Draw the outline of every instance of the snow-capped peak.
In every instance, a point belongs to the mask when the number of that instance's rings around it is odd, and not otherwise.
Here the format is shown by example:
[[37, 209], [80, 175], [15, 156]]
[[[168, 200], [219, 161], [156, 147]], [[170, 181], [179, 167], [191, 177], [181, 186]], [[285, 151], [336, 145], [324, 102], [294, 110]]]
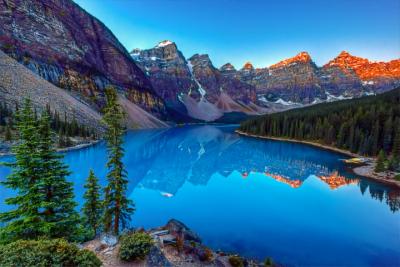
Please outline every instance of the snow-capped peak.
[[173, 44], [173, 42], [168, 40], [165, 40], [161, 42], [155, 47], [163, 47]]

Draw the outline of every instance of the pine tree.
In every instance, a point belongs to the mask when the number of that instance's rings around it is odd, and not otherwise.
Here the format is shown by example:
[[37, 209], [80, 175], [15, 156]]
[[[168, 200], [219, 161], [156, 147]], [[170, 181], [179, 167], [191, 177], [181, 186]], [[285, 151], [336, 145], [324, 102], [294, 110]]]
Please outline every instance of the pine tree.
[[377, 154], [379, 147], [378, 148], [379, 142], [379, 120], [376, 120], [375, 124], [373, 128], [372, 135], [372, 149], [371, 154], [373, 155], [377, 155]]
[[65, 178], [69, 173], [66, 166], [61, 161], [61, 156], [57, 154], [52, 145], [52, 137], [48, 115], [44, 113], [41, 117], [40, 122], [37, 121], [29, 100], [26, 100], [23, 109], [17, 113], [17, 123], [16, 127], [19, 134], [19, 142], [13, 149], [15, 156], [15, 163], [5, 164], [12, 168], [12, 172], [3, 184], [7, 187], [16, 191], [17, 196], [6, 199], [6, 204], [13, 205], [13, 210], [0, 214], [0, 221], [8, 224], [1, 231], [1, 242], [7, 242], [18, 239], [35, 239], [41, 237], [65, 237], [69, 239], [73, 237], [79, 217], [74, 210], [76, 204], [73, 200], [73, 191], [71, 183], [67, 182]]
[[124, 151], [122, 147], [124, 130], [123, 125], [124, 113], [119, 104], [118, 105], [117, 93], [115, 89], [111, 87], [106, 89], [106, 97], [107, 103], [104, 109], [104, 115], [103, 120], [107, 128], [105, 135], [105, 139], [107, 142], [108, 160], [107, 165], [109, 172], [107, 175], [108, 184], [105, 189], [105, 196], [104, 200], [105, 210], [104, 217], [105, 231], [111, 231], [111, 227], [114, 234], [119, 234], [120, 226], [125, 227], [130, 219], [130, 215], [134, 212], [133, 202], [127, 198], [126, 194], [127, 186], [127, 174], [122, 161]]
[[99, 184], [98, 179], [94, 174], [93, 170], [91, 170], [84, 186], [86, 190], [84, 195], [84, 199], [86, 200], [82, 209], [83, 214], [86, 225], [92, 229], [94, 235], [96, 235], [98, 231], [99, 225], [103, 210], [102, 209], [102, 204], [100, 198], [100, 191], [101, 189]]
[[45, 222], [45, 228], [46, 236], [51, 237], [62, 237], [73, 238], [76, 233], [79, 220], [79, 215], [74, 209], [77, 204], [74, 200], [73, 184], [65, 179], [70, 173], [67, 166], [62, 162], [63, 155], [57, 153], [53, 145], [53, 133], [51, 130], [49, 114], [45, 111], [41, 116], [38, 129], [40, 138], [38, 150], [39, 150], [38, 156], [41, 161], [41, 197], [42, 217]]
[[395, 136], [393, 141], [392, 154], [394, 156], [400, 157], [400, 119], [396, 119], [395, 122], [396, 127], [395, 132]]
[[12, 152], [16, 154], [14, 163], [6, 163], [5, 165], [12, 168], [12, 172], [2, 184], [6, 187], [16, 191], [17, 195], [6, 199], [5, 203], [14, 207], [9, 211], [0, 214], [0, 222], [7, 223], [0, 231], [0, 238], [1, 242], [6, 242], [18, 239], [24, 239], [35, 238], [43, 234], [42, 229], [45, 226], [40, 214], [41, 205], [39, 180], [41, 179], [39, 170], [40, 162], [37, 149], [39, 142], [39, 137], [36, 129], [37, 123], [34, 117], [30, 100], [26, 100], [21, 110], [18, 110], [16, 117], [16, 126], [19, 136], [19, 141], [17, 145], [12, 148]]
[[375, 168], [375, 172], [381, 172], [385, 171], [385, 158], [386, 160], [385, 154], [383, 150], [380, 150], [379, 154], [378, 155], [377, 162]]
[[392, 117], [390, 116], [385, 122], [383, 132], [384, 132], [383, 139], [383, 147], [386, 153], [390, 152], [390, 150], [392, 142], [392, 133], [393, 129], [392, 122]]

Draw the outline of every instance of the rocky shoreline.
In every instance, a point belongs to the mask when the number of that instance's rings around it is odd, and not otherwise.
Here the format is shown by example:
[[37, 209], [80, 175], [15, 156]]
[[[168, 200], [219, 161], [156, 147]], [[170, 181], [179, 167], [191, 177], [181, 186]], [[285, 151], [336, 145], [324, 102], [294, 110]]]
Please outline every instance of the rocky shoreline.
[[351, 166], [353, 172], [356, 174], [390, 186], [393, 186], [400, 189], [400, 181], [394, 180], [395, 173], [387, 171], [380, 173], [376, 173], [374, 170], [376, 162], [376, 158], [367, 158], [355, 153], [345, 150], [313, 142], [292, 139], [272, 137], [255, 135], [246, 133], [238, 130], [235, 130], [236, 133], [240, 135], [255, 138], [296, 143], [299, 143], [309, 145], [323, 149], [328, 150], [335, 152], [352, 157], [358, 157], [366, 158], [367, 162], [363, 165]]
[[[59, 148], [58, 147], [57, 152], [66, 152], [80, 149], [92, 146], [103, 140], [101, 139], [97, 139], [99, 140], [89, 140], [78, 142], [74, 144], [71, 146], [63, 148]], [[11, 152], [11, 147], [16, 144], [12, 142], [0, 142], [0, 157], [7, 156], [11, 156], [15, 154]]]
[[178, 220], [172, 219], [164, 226], [148, 230], [140, 229], [136, 229], [132, 231], [146, 232], [153, 238], [154, 244], [146, 258], [143, 260], [138, 260], [131, 262], [125, 262], [119, 259], [118, 254], [120, 246], [117, 237], [106, 235], [102, 235], [95, 239], [82, 244], [82, 248], [93, 251], [102, 262], [104, 267], [143, 267], [147, 266], [152, 267], [156, 266], [171, 267], [194, 267], [198, 266], [219, 267], [226, 267], [237, 266], [230, 263], [232, 257], [242, 259], [242, 267], [283, 266], [274, 262], [268, 265], [252, 259], [247, 259], [238, 255], [225, 253], [221, 251], [214, 251], [202, 244], [201, 238], [184, 224]]

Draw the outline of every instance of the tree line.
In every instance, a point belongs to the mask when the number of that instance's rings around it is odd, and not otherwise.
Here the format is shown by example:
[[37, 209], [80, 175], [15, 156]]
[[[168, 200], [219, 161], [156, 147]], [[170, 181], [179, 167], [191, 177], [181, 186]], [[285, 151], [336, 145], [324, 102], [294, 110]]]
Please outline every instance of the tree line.
[[303, 108], [262, 116], [245, 121], [241, 124], [239, 130], [248, 133], [258, 135], [310, 141], [343, 149], [366, 156], [377, 156], [381, 150], [386, 156], [390, 155], [393, 161], [398, 161], [393, 163], [398, 165], [400, 153], [400, 87], [391, 91], [378, 95], [349, 100], [340, 101], [329, 103], [325, 103]]
[[[45, 109], [49, 117], [51, 130], [55, 132], [57, 136], [57, 143], [59, 147], [66, 147], [72, 145], [71, 137], [93, 138], [94, 139], [98, 138], [96, 130], [92, 128], [86, 126], [82, 124], [79, 124], [75, 118], [69, 119], [66, 113], [61, 114], [56, 110], [52, 113], [48, 104]], [[15, 118], [20, 108], [17, 103], [13, 109], [5, 103], [0, 103], [0, 134], [4, 135], [4, 140], [11, 141], [15, 138], [15, 134], [17, 130], [15, 124], [16, 118]], [[37, 118], [39, 117], [37, 110], [33, 108], [31, 108], [34, 117]]]
[[10, 210], [0, 213], [0, 221], [3, 225], [0, 229], [0, 243], [5, 244], [19, 240], [28, 240], [64, 238], [70, 241], [84, 241], [92, 238], [101, 231], [110, 232], [118, 235], [121, 229], [127, 226], [130, 218], [134, 211], [134, 203], [126, 197], [127, 183], [127, 175], [122, 160], [124, 153], [122, 146], [122, 139], [124, 132], [123, 122], [124, 114], [117, 101], [117, 94], [114, 88], [109, 88], [105, 91], [107, 100], [103, 122], [106, 127], [105, 139], [107, 143], [108, 159], [107, 166], [108, 170], [106, 187], [102, 189], [93, 171], [90, 172], [85, 185], [84, 204], [80, 214], [76, 209], [77, 204], [74, 199], [73, 184], [66, 179], [70, 173], [67, 166], [62, 160], [63, 156], [55, 151], [53, 137], [55, 133], [52, 129], [52, 120], [48, 109], [44, 110], [40, 116], [36, 116], [30, 101], [26, 100], [22, 108], [16, 111], [15, 120], [15, 127], [18, 137], [18, 142], [12, 149], [15, 154], [15, 160], [10, 163], [2, 163], [12, 169], [11, 174], [0, 184], [15, 191], [15, 195], [6, 199], [5, 203], [10, 206]]

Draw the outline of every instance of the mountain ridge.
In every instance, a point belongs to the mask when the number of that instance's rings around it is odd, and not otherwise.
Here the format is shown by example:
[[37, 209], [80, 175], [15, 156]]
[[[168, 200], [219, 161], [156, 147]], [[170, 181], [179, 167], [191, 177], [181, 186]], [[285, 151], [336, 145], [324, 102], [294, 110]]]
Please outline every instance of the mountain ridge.
[[[377, 72], [372, 81], [360, 79], [360, 69], [357, 64], [343, 66], [340, 62], [349, 59], [355, 59], [362, 62], [364, 69], [375, 68], [369, 66], [377, 63], [365, 59], [353, 56], [346, 52], [341, 53], [328, 63], [322, 66], [317, 66], [308, 52], [302, 52], [264, 68], [254, 68], [251, 62], [246, 62], [241, 69], [237, 70], [231, 63], [227, 63], [218, 68], [214, 66], [208, 54], [196, 54], [186, 59], [174, 41], [166, 40], [149, 49], [135, 49], [130, 53], [136, 62], [146, 73], [160, 95], [168, 94], [169, 100], [175, 101], [184, 99], [188, 101], [181, 101], [186, 108], [193, 111], [193, 107], [187, 107], [196, 103], [204, 108], [208, 107], [215, 118], [232, 109], [228, 108], [218, 113], [212, 105], [219, 107], [240, 106], [252, 103], [256, 105], [262, 105], [264, 109], [257, 109], [258, 112], [267, 113], [286, 109], [323, 102], [326, 102], [384, 92], [393, 88], [400, 84], [400, 76], [395, 63], [400, 60], [393, 60], [385, 64], [389, 76], [383, 71]], [[165, 78], [172, 73], [174, 85], [168, 87], [168, 81], [171, 77]], [[173, 50], [173, 56], [164, 52], [169, 50]], [[206, 101], [207, 105], [201, 104], [199, 100]], [[190, 96], [182, 99], [182, 94]], [[243, 109], [236, 109], [237, 112], [243, 112]], [[170, 63], [175, 60], [180, 62]], [[178, 78], [177, 73], [182, 74]], [[197, 116], [196, 119], [203, 119]], [[161, 53], [156, 51], [165, 51]]]
[[136, 65], [125, 48], [108, 28], [100, 21], [88, 13], [71, 0], [10, 0], [0, 2], [0, 22], [2, 26], [0, 38], [0, 49], [10, 56], [56, 86], [68, 90], [76, 91], [89, 102], [95, 104], [99, 111], [104, 105], [104, 88], [109, 85], [114, 86], [132, 102], [160, 117], [165, 117], [166, 113], [163, 101], [154, 91], [150, 82], [141, 70]]

